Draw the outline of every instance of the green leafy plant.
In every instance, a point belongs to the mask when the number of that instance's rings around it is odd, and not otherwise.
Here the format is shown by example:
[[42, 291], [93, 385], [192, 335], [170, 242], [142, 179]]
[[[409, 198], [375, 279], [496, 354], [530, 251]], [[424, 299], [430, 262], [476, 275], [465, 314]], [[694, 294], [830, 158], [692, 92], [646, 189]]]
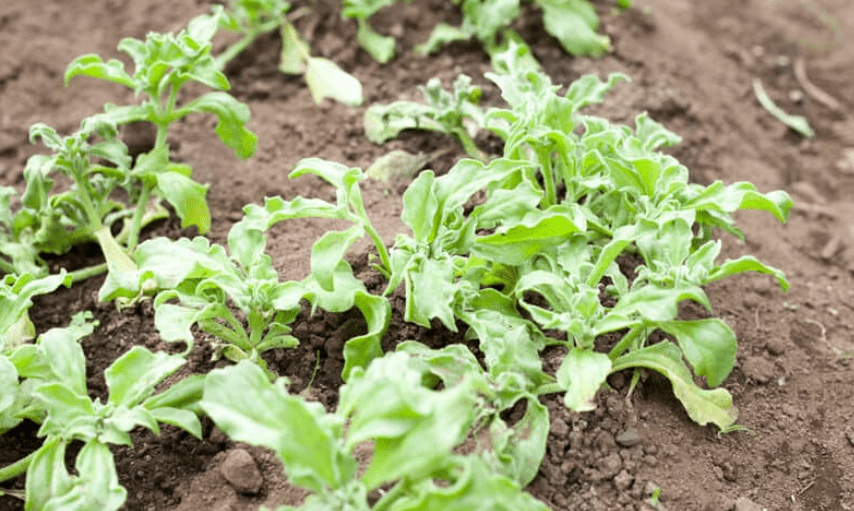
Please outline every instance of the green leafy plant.
[[[152, 196], [165, 200], [173, 206], [181, 219], [183, 227], [196, 226], [202, 234], [210, 229], [210, 214], [205, 197], [208, 187], [191, 180], [192, 169], [188, 165], [171, 162], [167, 138], [170, 126], [180, 119], [193, 113], [210, 113], [217, 117], [216, 133], [240, 158], [247, 158], [254, 153], [257, 137], [245, 127], [249, 119], [249, 109], [228, 94], [229, 82], [219, 70], [211, 53], [211, 41], [223, 15], [219, 8], [213, 15], [203, 15], [194, 19], [178, 35], [149, 33], [145, 41], [128, 38], [119, 43], [119, 49], [130, 56], [135, 66], [134, 74], [128, 74], [119, 60], [104, 61], [98, 55], [85, 55], [77, 58], [69, 65], [65, 75], [66, 84], [76, 76], [89, 76], [121, 84], [144, 98], [141, 104], [120, 106], [106, 105], [104, 113], [91, 117], [88, 123], [97, 126], [119, 126], [134, 122], [148, 122], [157, 127], [154, 148], [137, 157], [133, 166], [122, 157], [121, 165], [112, 157], [115, 167], [84, 170], [84, 174], [99, 173], [114, 177], [127, 189], [129, 198], [135, 201], [135, 207], [127, 225], [127, 252], [132, 253], [137, 244], [141, 226], [151, 206]], [[183, 86], [190, 81], [198, 82], [216, 90], [179, 106], [178, 98]], [[112, 250], [108, 232], [101, 230], [98, 238], [106, 253]], [[114, 151], [107, 156], [123, 156], [118, 151], [123, 145], [106, 136]], [[130, 259], [115, 268], [124, 271], [133, 270]], [[81, 190], [87, 187], [82, 182], [77, 185]], [[88, 155], [101, 155], [90, 150]]]
[[[41, 447], [30, 455], [0, 470], [0, 482], [26, 473], [27, 485], [23, 495], [7, 492], [25, 499], [25, 510], [61, 509], [65, 510], [118, 509], [125, 503], [126, 491], [119, 484], [109, 444], [131, 445], [129, 430], [141, 425], [158, 434], [160, 422], [175, 425], [201, 439], [201, 425], [196, 415], [198, 401], [201, 397], [201, 377], [186, 378], [155, 395], [155, 388], [186, 362], [181, 356], [153, 353], [142, 347], [134, 347], [104, 371], [109, 394], [106, 403], [91, 399], [87, 394], [85, 356], [77, 340], [92, 333], [95, 324], [86, 321], [92, 314], [76, 315], [69, 328], [51, 330], [40, 336], [37, 343], [18, 346], [2, 355], [4, 396], [0, 416], [6, 428], [24, 418], [41, 424], [38, 435], [45, 438]], [[76, 475], [69, 474], [65, 464], [66, 447], [76, 440], [84, 443], [75, 461]]]
[[226, 65], [263, 34], [278, 30], [281, 36], [282, 44], [279, 68], [285, 74], [300, 75], [304, 77], [315, 102], [319, 103], [325, 98], [329, 98], [349, 106], [358, 106], [362, 104], [362, 88], [360, 82], [329, 59], [312, 56], [309, 45], [287, 17], [292, 5], [284, 0], [230, 0], [228, 9], [221, 18], [220, 25], [226, 30], [239, 33], [242, 37], [217, 57], [216, 61], [218, 69], [224, 69]]
[[[463, 159], [442, 177], [423, 171], [405, 192], [403, 218], [413, 235], [400, 235], [390, 251], [391, 269], [386, 295], [403, 283], [406, 290], [405, 319], [427, 327], [434, 318], [453, 331], [461, 319], [482, 345], [503, 341], [510, 331], [536, 352], [556, 343], [568, 349], [564, 362], [553, 377], [532, 369], [544, 383], [538, 392], [563, 392], [566, 405], [573, 410], [589, 410], [595, 394], [610, 372], [641, 367], [657, 370], [670, 379], [679, 398], [694, 421], [729, 429], [736, 419], [731, 397], [725, 389], [703, 389], [694, 384], [693, 375], [705, 377], [710, 388], [720, 386], [734, 365], [737, 345], [733, 331], [720, 319], [679, 320], [678, 305], [688, 299], [710, 310], [710, 301], [700, 286], [747, 270], [773, 275], [784, 290], [789, 286], [782, 273], [749, 256], [717, 263], [721, 243], [711, 238], [715, 227], [742, 237], [730, 214], [739, 209], [765, 210], [785, 222], [792, 202], [784, 191], [761, 194], [749, 183], [699, 185], [688, 183], [688, 169], [657, 149], [678, 143], [679, 138], [644, 114], [637, 116], [634, 129], [582, 114], [580, 108], [603, 100], [605, 93], [626, 77], [613, 74], [606, 82], [592, 76], [581, 77], [560, 96], [546, 75], [527, 64], [524, 50], [513, 45], [497, 58], [499, 72], [486, 75], [498, 85], [510, 108], [487, 111], [485, 126], [505, 141], [504, 155], [485, 164]], [[622, 273], [617, 262], [622, 255], [641, 258], [633, 283]], [[621, 338], [607, 353], [597, 350], [598, 341], [608, 334]], [[677, 339], [650, 345], [647, 340], [657, 330]], [[566, 341], [545, 335], [548, 330], [564, 332]], [[486, 199], [467, 207], [477, 193], [485, 193]]]
[[[381, 251], [380, 258], [388, 264], [388, 257], [380, 238], [368, 219], [357, 183], [364, 178], [361, 171], [314, 159], [300, 161], [291, 178], [312, 172], [338, 187], [338, 205], [320, 200], [299, 198], [289, 202], [277, 197], [266, 199], [264, 207], [247, 205], [245, 218], [233, 226], [228, 237], [229, 252], [201, 237], [176, 241], [160, 238], [141, 243], [136, 253], [137, 271], [120, 278], [109, 276], [101, 291], [106, 299], [137, 299], [142, 293], [160, 290], [154, 301], [156, 326], [165, 341], [185, 341], [190, 351], [195, 340], [190, 328], [195, 325], [214, 338], [216, 345], [215, 357], [223, 356], [235, 362], [246, 359], [267, 368], [260, 354], [270, 349], [295, 347], [299, 341], [288, 333], [304, 299], [311, 303], [313, 312], [318, 308], [332, 312], [344, 312], [356, 307], [363, 313], [368, 332], [348, 340], [344, 345], [345, 379], [353, 368], [363, 366], [382, 353], [380, 341], [390, 322], [390, 306], [387, 299], [369, 293], [344, 259], [345, 252], [358, 239], [369, 233]], [[282, 220], [312, 216], [348, 220], [354, 224], [350, 229], [325, 233], [312, 247], [311, 274], [301, 281], [280, 282], [270, 257], [265, 254], [266, 231]]]
[[62, 272], [58, 274], [37, 278], [27, 273], [18, 276], [10, 274], [5, 275], [0, 285], [0, 350], [10, 347], [15, 347], [33, 339], [35, 335], [35, 328], [28, 314], [34, 296], [48, 294], [54, 291], [62, 285], [69, 286], [71, 282], [71, 276]]
[[[452, 365], [455, 359], [449, 352], [435, 353], [413, 347], [424, 356], [420, 358], [399, 352], [374, 360], [367, 369], [355, 368], [347, 384], [342, 387], [336, 413], [326, 413], [320, 405], [287, 393], [285, 378], [271, 383], [258, 367], [244, 363], [211, 372], [206, 379], [202, 407], [218, 426], [232, 438], [272, 449], [284, 463], [290, 482], [314, 492], [299, 509], [307, 510], [338, 509], [388, 511], [442, 509], [451, 506], [455, 509], [548, 509], [545, 505], [519, 490], [518, 482], [492, 469], [484, 456], [454, 454], [452, 449], [465, 440], [481, 409], [478, 389], [488, 387], [475, 369], [477, 362], [471, 354], [459, 358], [467, 364], [463, 369]], [[358, 475], [354, 449], [367, 442], [374, 444], [372, 460], [364, 473]], [[452, 384], [439, 391], [424, 386], [424, 381], [438, 382], [439, 377], [431, 370], [431, 365]], [[368, 504], [367, 494], [387, 483], [393, 484], [373, 505]], [[264, 407], [244, 407], [246, 399], [266, 403]], [[297, 508], [279, 507], [280, 511]]]
[[364, 49], [377, 61], [381, 63], [387, 63], [394, 57], [396, 44], [393, 37], [384, 35], [376, 31], [369, 23], [369, 18], [385, 7], [395, 4], [399, 0], [342, 0], [342, 17], [356, 20], [358, 24], [357, 40], [360, 45]]
[[484, 112], [478, 105], [482, 88], [471, 85], [471, 78], [461, 74], [453, 84], [453, 92], [449, 93], [441, 87], [441, 83], [437, 78], [432, 79], [424, 86], [420, 87], [425, 103], [418, 103], [407, 101], [399, 101], [386, 105], [372, 105], [364, 114], [364, 127], [367, 138], [375, 143], [380, 144], [398, 136], [403, 130], [416, 129], [436, 131], [453, 135], [461, 144], [470, 157], [485, 161], [487, 156], [478, 148], [473, 139], [484, 123]]
[[[461, 26], [453, 26], [442, 23], [435, 27], [428, 41], [416, 49], [424, 53], [433, 53], [442, 46], [451, 42], [468, 40], [475, 38], [481, 42], [488, 53], [492, 54], [502, 50], [502, 39], [519, 39], [508, 27], [520, 16], [521, 9], [520, 0], [454, 0], [454, 3], [461, 6], [463, 20]], [[599, 19], [592, 4], [586, 0], [532, 0], [542, 12], [543, 23], [546, 31], [558, 40], [565, 51], [571, 54], [599, 57], [611, 50], [609, 37], [596, 33], [599, 23]], [[622, 0], [617, 2], [621, 8], [628, 8], [632, 2], [628, 0]]]

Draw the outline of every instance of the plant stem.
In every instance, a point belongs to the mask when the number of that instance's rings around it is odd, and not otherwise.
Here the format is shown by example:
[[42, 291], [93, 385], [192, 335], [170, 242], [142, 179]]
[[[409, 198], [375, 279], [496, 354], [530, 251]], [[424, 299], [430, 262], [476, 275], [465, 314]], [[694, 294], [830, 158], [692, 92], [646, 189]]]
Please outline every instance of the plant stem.
[[541, 166], [545, 190], [545, 194], [543, 208], [547, 208], [556, 203], [556, 191], [552, 166], [551, 159], [552, 150], [550, 146], [546, 148], [538, 148], [536, 152]]
[[365, 222], [364, 227], [365, 229], [371, 237], [378, 251], [382, 266], [388, 273], [390, 276], [392, 269], [388, 252], [379, 234], [369, 222]]
[[17, 274], [18, 272], [12, 263], [8, 262], [4, 260], [0, 259], [0, 271], [7, 274]]
[[72, 283], [77, 283], [104, 273], [108, 270], [108, 266], [106, 262], [97, 265], [73, 271], [69, 273], [72, 279]]
[[283, 25], [283, 20], [274, 19], [260, 25], [251, 30], [247, 31], [242, 38], [224, 50], [220, 55], [215, 58], [216, 63], [219, 70], [223, 70], [229, 63], [241, 53], [259, 37], [266, 33], [274, 30]]
[[612, 349], [609, 353], [609, 357], [612, 361], [616, 359], [631, 346], [634, 342], [644, 331], [644, 324], [637, 324], [630, 329], [623, 337]]
[[404, 479], [397, 484], [390, 490], [376, 503], [372, 509], [372, 511], [384, 511], [394, 503], [408, 487], [407, 481]]
[[457, 129], [453, 131], [453, 133], [459, 141], [468, 155], [484, 163], [488, 163], [488, 159], [485, 153], [478, 148], [474, 141], [464, 129]]
[[27, 456], [15, 462], [0, 469], [0, 482], [4, 482], [26, 473], [30, 464], [38, 451], [34, 451]]

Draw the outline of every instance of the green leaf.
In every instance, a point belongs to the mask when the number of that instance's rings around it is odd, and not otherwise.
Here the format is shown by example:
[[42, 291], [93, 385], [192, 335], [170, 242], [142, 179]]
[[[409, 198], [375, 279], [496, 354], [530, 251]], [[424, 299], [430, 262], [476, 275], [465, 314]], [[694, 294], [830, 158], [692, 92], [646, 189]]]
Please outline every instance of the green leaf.
[[788, 114], [776, 105], [766, 92], [759, 79], [753, 79], [753, 85], [754, 93], [762, 106], [778, 120], [796, 132], [807, 138], [812, 138], [815, 134], [808, 121], [805, 117], [797, 115]]
[[[4, 416], [6, 411], [15, 403], [19, 391], [18, 373], [15, 366], [9, 360], [6, 356], [0, 354], [0, 417]], [[0, 427], [4, 421], [0, 420]]]
[[310, 48], [293, 26], [291, 23], [285, 23], [280, 30], [282, 45], [280, 56], [279, 70], [284, 74], [299, 75], [306, 73], [306, 58], [310, 53]]
[[44, 511], [52, 500], [68, 493], [72, 488], [74, 483], [65, 466], [65, 442], [58, 436], [48, 438], [36, 453], [27, 470], [27, 477], [25, 511]]
[[64, 79], [66, 87], [73, 77], [82, 75], [111, 81], [125, 86], [133, 90], [137, 89], [134, 81], [124, 70], [124, 65], [121, 61], [113, 59], [108, 62], [104, 62], [98, 55], [92, 54], [89, 54], [78, 57], [67, 66]]
[[51, 499], [43, 509], [47, 511], [117, 511], [125, 504], [127, 492], [119, 483], [113, 456], [107, 445], [97, 441], [93, 441], [85, 444], [77, 456], [75, 464], [78, 474], [71, 491], [57, 498]]
[[158, 189], [166, 200], [173, 206], [181, 219], [181, 227], [186, 228], [190, 226], [196, 226], [200, 234], [205, 234], [210, 230], [211, 222], [211, 216], [205, 196], [210, 186], [200, 184], [178, 172], [163, 172], [155, 174]]
[[415, 47], [415, 52], [424, 55], [433, 54], [443, 46], [452, 42], [469, 40], [474, 35], [473, 30], [449, 25], [445, 23], [438, 23], [433, 29], [429, 37], [428, 41]]
[[395, 56], [395, 38], [383, 35], [376, 31], [366, 22], [361, 21], [358, 23], [357, 40], [360, 46], [364, 49], [378, 62], [384, 64], [390, 61]]
[[203, 438], [202, 426], [196, 413], [186, 410], [175, 408], [163, 407], [151, 408], [151, 413], [157, 422], [169, 424], [180, 428], [188, 432], [201, 441]]
[[42, 334], [39, 339], [39, 348], [44, 354], [55, 380], [77, 395], [83, 396], [87, 395], [86, 378], [86, 357], [77, 339], [92, 334], [94, 325], [90, 323], [81, 325], [78, 333], [76, 324], [64, 329], [56, 328]]
[[710, 387], [717, 387], [724, 381], [734, 367], [737, 348], [737, 342], [735, 334], [721, 319], [707, 319], [680, 321], [659, 322], [658, 327], [676, 338], [682, 351], [698, 376], [705, 376]]
[[194, 374], [185, 377], [164, 391], [150, 397], [144, 401], [143, 405], [150, 410], [155, 410], [159, 408], [172, 408], [185, 409], [195, 411], [202, 411], [197, 406], [203, 395], [204, 379], [204, 375], [198, 374]]
[[448, 259], [441, 260], [425, 257], [418, 255], [410, 263], [405, 274], [406, 290], [406, 301], [405, 320], [429, 328], [431, 318], [438, 318], [446, 328], [452, 331], [457, 331], [452, 305], [455, 301], [456, 287], [454, 283], [452, 261]]
[[161, 383], [164, 379], [179, 369], [186, 361], [181, 355], [169, 355], [163, 352], [153, 353], [141, 346], [135, 346], [110, 365], [105, 371], [105, 377], [109, 392], [109, 404], [131, 407], [138, 405], [152, 394], [156, 386]]
[[314, 100], [318, 104], [325, 98], [329, 98], [351, 107], [360, 106], [363, 101], [361, 83], [354, 77], [344, 71], [333, 62], [324, 58], [311, 57], [306, 60], [305, 79]]
[[[309, 403], [288, 394], [281, 379], [273, 386], [262, 369], [252, 363], [244, 361], [230, 367], [212, 370], [206, 378], [202, 408], [227, 435], [234, 440], [267, 447], [275, 451], [284, 463], [291, 483], [322, 493], [329, 488], [339, 488], [352, 478], [357, 468], [356, 461], [344, 452], [340, 443], [342, 424], [327, 417], [320, 403]], [[246, 403], [259, 403], [264, 405], [247, 407]]]
[[364, 230], [359, 224], [345, 231], [328, 231], [313, 244], [311, 252], [311, 267], [312, 273], [319, 284], [326, 291], [334, 292], [334, 275], [336, 267], [343, 259], [345, 254], [352, 244], [364, 235]]
[[92, 403], [86, 394], [81, 395], [76, 393], [61, 383], [45, 383], [34, 390], [34, 396], [40, 399], [48, 413], [39, 431], [39, 436], [54, 435], [60, 435], [66, 438], [74, 437], [87, 441], [95, 438], [98, 434], [97, 423], [99, 418], [95, 413]]
[[732, 405], [732, 397], [726, 389], [703, 390], [695, 385], [689, 371], [682, 362], [682, 351], [671, 342], [667, 341], [629, 352], [614, 360], [611, 373], [630, 368], [643, 367], [657, 371], [669, 379], [673, 386], [674, 395], [678, 398], [693, 421], [701, 425], [712, 423], [723, 431], [733, 425], [737, 417], [737, 410]]
[[[18, 276], [7, 274], [0, 283], [0, 348], [17, 346], [32, 338], [35, 333], [29, 322], [28, 311], [32, 305], [32, 297], [50, 293], [62, 285], [70, 287], [72, 277], [63, 270], [60, 273], [40, 278], [36, 278], [33, 274], [25, 273]], [[23, 319], [25, 328], [20, 328]]]
[[500, 468], [499, 472], [511, 479], [522, 487], [527, 486], [536, 476], [546, 453], [546, 446], [550, 427], [548, 409], [535, 398], [531, 397], [527, 401], [525, 413], [522, 418], [509, 428], [503, 420], [498, 417], [494, 418], [490, 430], [492, 449], [485, 451], [484, 455], [488, 458], [494, 456]]
[[702, 283], [706, 284], [726, 277], [750, 271], [754, 271], [758, 273], [773, 275], [777, 280], [782, 290], [787, 291], [790, 286], [784, 272], [776, 268], [768, 266], [761, 262], [753, 256], [743, 256], [737, 259], [725, 261], [710, 272]]
[[390, 324], [392, 311], [391, 306], [387, 298], [373, 295], [362, 291], [357, 291], [354, 298], [354, 302], [365, 318], [367, 325], [367, 333], [350, 339], [345, 342], [343, 349], [343, 354], [345, 362], [342, 372], [342, 378], [346, 383], [354, 367], [367, 367], [371, 361], [383, 355], [381, 341]]
[[456, 511], [479, 511], [487, 509], [493, 511], [549, 511], [548, 507], [543, 503], [524, 491], [511, 479], [494, 471], [486, 462], [477, 457], [454, 457], [457, 465], [455, 470], [450, 471], [451, 479], [450, 484], [443, 482], [437, 484], [433, 479], [423, 480], [416, 485], [403, 497], [395, 500], [389, 507], [389, 511], [443, 511], [452, 509]]
[[434, 191], [435, 177], [433, 171], [428, 170], [421, 173], [406, 189], [403, 195], [403, 212], [400, 219], [412, 229], [415, 240], [422, 243], [431, 241], [430, 236], [434, 230], [437, 212], [439, 211], [439, 202]]
[[366, 371], [359, 369], [352, 371], [350, 380], [341, 390], [338, 415], [351, 416], [347, 443], [351, 447], [370, 439], [374, 439], [374, 452], [370, 465], [360, 479], [368, 489], [373, 489], [386, 482], [402, 478], [420, 478], [442, 466], [452, 447], [463, 440], [474, 417], [475, 394], [469, 385], [462, 384], [442, 391], [431, 391], [422, 386], [422, 374], [412, 366], [406, 354], [397, 352], [373, 361]]
[[574, 411], [590, 411], [596, 408], [593, 399], [608, 375], [612, 372], [611, 361], [607, 354], [595, 352], [589, 349], [576, 347], [571, 349], [564, 359], [556, 374], [558, 384], [565, 389], [564, 402], [567, 407]]
[[478, 237], [472, 249], [472, 254], [497, 262], [514, 266], [520, 265], [544, 249], [562, 244], [572, 235], [586, 230], [586, 219], [577, 208], [558, 205], [508, 227], [499, 228], [494, 234]]
[[543, 9], [543, 20], [546, 31], [559, 40], [564, 49], [572, 55], [581, 56], [601, 57], [611, 49], [610, 40], [607, 36], [598, 34], [594, 31], [598, 28], [598, 18], [592, 4], [585, 0], [537, 0], [537, 4]]
[[591, 74], [584, 75], [571, 83], [564, 97], [570, 100], [573, 106], [573, 112], [590, 104], [598, 104], [604, 101], [605, 95], [617, 85], [621, 81], [628, 82], [632, 80], [626, 75], [622, 73], [610, 73], [606, 81], [603, 81], [595, 75]]
[[234, 150], [235, 154], [242, 159], [246, 159], [254, 154], [257, 144], [257, 136], [246, 128], [246, 124], [250, 121], [250, 112], [248, 107], [227, 93], [223, 92], [212, 92], [198, 98], [182, 108], [180, 112], [205, 112], [215, 114], [218, 120], [215, 131], [225, 145]]

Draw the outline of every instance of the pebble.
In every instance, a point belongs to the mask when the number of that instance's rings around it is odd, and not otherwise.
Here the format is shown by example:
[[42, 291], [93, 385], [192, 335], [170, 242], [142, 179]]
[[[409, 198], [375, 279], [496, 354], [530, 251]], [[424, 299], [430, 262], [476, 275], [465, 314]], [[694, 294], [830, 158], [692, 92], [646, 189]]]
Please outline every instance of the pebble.
[[764, 511], [763, 507], [746, 497], [739, 497], [735, 502], [734, 511]]
[[624, 447], [633, 447], [642, 443], [643, 441], [643, 437], [640, 431], [637, 428], [631, 427], [620, 433], [616, 436], [616, 442]]
[[254, 495], [259, 493], [263, 484], [263, 478], [252, 456], [245, 449], [233, 449], [227, 455], [220, 468], [221, 473], [226, 480], [238, 493]]
[[768, 352], [772, 355], [777, 356], [781, 355], [785, 353], [787, 348], [787, 342], [777, 335], [767, 340], [766, 344], [766, 348]]

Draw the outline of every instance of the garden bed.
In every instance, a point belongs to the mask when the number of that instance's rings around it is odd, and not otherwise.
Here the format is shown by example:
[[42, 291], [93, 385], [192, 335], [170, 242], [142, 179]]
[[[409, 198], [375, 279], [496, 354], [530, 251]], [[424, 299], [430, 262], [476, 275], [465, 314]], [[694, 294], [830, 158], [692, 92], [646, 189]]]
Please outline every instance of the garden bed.
[[[726, 257], [750, 254], [786, 273], [792, 288], [784, 294], [769, 275], [743, 274], [706, 286], [715, 313], [735, 331], [739, 344], [736, 367], [722, 386], [731, 392], [743, 430], [723, 434], [690, 421], [665, 378], [647, 371], [627, 401], [631, 371], [613, 374], [598, 395], [594, 412], [569, 412], [559, 395], [543, 397], [551, 422], [545, 458], [528, 491], [555, 510], [645, 510], [651, 507], [691, 511], [738, 510], [854, 510], [854, 228], [850, 224], [854, 184], [854, 44], [847, 29], [854, 26], [854, 5], [844, 0], [717, 1], [700, 4], [688, 1], [636, 0], [628, 11], [612, 10], [612, 2], [596, 3], [614, 50], [601, 59], [570, 57], [544, 31], [532, 8], [516, 26], [555, 84], [567, 84], [585, 74], [626, 73], [633, 81], [617, 85], [604, 103], [585, 110], [615, 122], [629, 123], [642, 111], [684, 138], [680, 145], [666, 150], [689, 168], [696, 183], [751, 181], [760, 191], [787, 190], [796, 202], [786, 226], [766, 213], [747, 211], [735, 214], [747, 243], [721, 232]], [[451, 137], [412, 131], [380, 147], [365, 139], [361, 120], [367, 105], [418, 98], [417, 87], [437, 76], [447, 87], [463, 72], [484, 88], [482, 104], [499, 105], [499, 91], [482, 76], [491, 69], [488, 55], [475, 43], [453, 43], [429, 58], [412, 52], [438, 21], [459, 22], [459, 14], [450, 2], [417, 0], [382, 11], [372, 22], [398, 38], [399, 57], [382, 66], [356, 46], [356, 23], [339, 18], [337, 2], [320, 1], [300, 25], [315, 53], [331, 59], [362, 81], [366, 106], [355, 108], [327, 101], [316, 106], [302, 79], [277, 72], [279, 40], [271, 35], [260, 38], [225, 69], [235, 97], [249, 105], [258, 146], [254, 157], [241, 162], [218, 140], [209, 117], [189, 116], [170, 133], [174, 159], [192, 164], [196, 181], [210, 184], [211, 242], [223, 244], [246, 204], [261, 203], [265, 196], [335, 198], [334, 190], [313, 175], [290, 181], [287, 176], [301, 158], [317, 157], [364, 169], [391, 149], [438, 155], [425, 165], [442, 175], [465, 153]], [[124, 37], [143, 38], [148, 31], [176, 31], [210, 7], [209, 2], [144, 0], [128, 3], [100, 0], [82, 3], [42, 2], [37, 10], [25, 1], [11, 0], [0, 6], [0, 182], [23, 189], [22, 171], [28, 157], [42, 150], [26, 141], [29, 125], [42, 121], [67, 134], [106, 102], [125, 103], [132, 95], [117, 86], [81, 77], [62, 87], [65, 65], [86, 52], [117, 59], [116, 44]], [[114, 448], [119, 480], [128, 492], [125, 510], [247, 510], [301, 502], [306, 492], [288, 485], [275, 456], [259, 448], [233, 443], [204, 418], [202, 441], [176, 428], [164, 427], [160, 437], [138, 429], [133, 435], [134, 448]], [[65, 325], [74, 311], [93, 310], [100, 326], [84, 341], [89, 391], [102, 399], [107, 392], [102, 371], [133, 345], [177, 353], [180, 347], [159, 340], [150, 301], [121, 311], [96, 299], [102, 276], [36, 299], [31, 314], [38, 332]], [[349, 313], [310, 315], [306, 307], [293, 324], [299, 347], [265, 355], [269, 369], [292, 380], [292, 389], [334, 410], [344, 362], [341, 347], [362, 321]], [[281, 280], [299, 280], [308, 275], [311, 243], [339, 223], [305, 218], [281, 223], [269, 231], [267, 249]], [[366, 212], [387, 246], [401, 232], [402, 194], [410, 180], [361, 182]], [[403, 297], [392, 295], [392, 323], [383, 345], [388, 349], [409, 338], [436, 348], [463, 338], [435, 322], [432, 330], [404, 322]], [[785, 127], [758, 104], [751, 83], [758, 78], [779, 106], [808, 118], [817, 135], [808, 140]], [[26, 423], [0, 437], [0, 467], [22, 458], [40, 446], [36, 426]], [[367, 239], [357, 243], [346, 257], [371, 290], [382, 278], [367, 263], [373, 247]], [[74, 269], [99, 262], [100, 250], [93, 243], [50, 262]], [[211, 348], [199, 340], [185, 371], [203, 373], [228, 364], [211, 362]], [[196, 235], [173, 219], [153, 225], [143, 237]], [[836, 109], [816, 99], [794, 68], [802, 65], [812, 83], [840, 101]], [[24, 509], [20, 500], [0, 496], [0, 511]], [[242, 464], [242, 450], [248, 451], [260, 471], [256, 474]], [[249, 482], [226, 481], [234, 469]]]

